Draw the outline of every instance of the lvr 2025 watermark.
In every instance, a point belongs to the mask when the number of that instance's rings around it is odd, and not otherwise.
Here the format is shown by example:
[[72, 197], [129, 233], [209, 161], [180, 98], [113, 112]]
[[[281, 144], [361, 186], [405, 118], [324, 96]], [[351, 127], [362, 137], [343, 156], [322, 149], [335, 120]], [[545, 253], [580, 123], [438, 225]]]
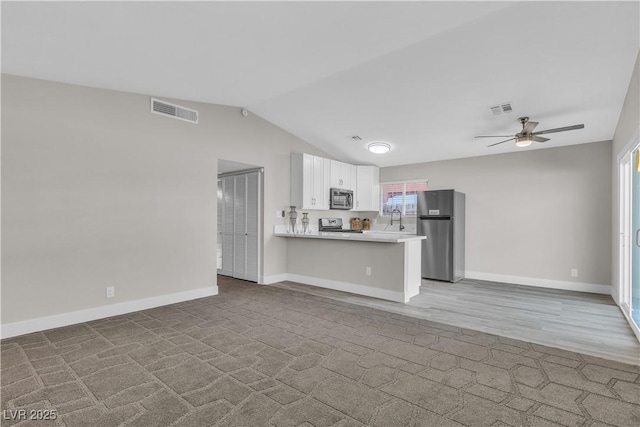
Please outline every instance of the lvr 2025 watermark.
[[7, 409], [2, 411], [2, 419], [7, 420], [55, 420], [57, 417], [57, 410], [53, 409], [52, 410], [48, 409], [28, 410], [29, 409]]

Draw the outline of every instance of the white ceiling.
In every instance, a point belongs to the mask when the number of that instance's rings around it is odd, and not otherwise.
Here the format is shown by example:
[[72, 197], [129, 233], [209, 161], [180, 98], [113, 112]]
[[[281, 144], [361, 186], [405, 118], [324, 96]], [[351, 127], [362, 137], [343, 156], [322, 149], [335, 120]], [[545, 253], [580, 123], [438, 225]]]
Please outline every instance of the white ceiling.
[[[484, 155], [520, 150], [511, 142], [487, 149], [492, 140], [473, 140], [475, 134], [509, 135], [521, 129], [516, 118], [526, 115], [539, 122], [538, 130], [583, 123], [586, 129], [548, 135], [552, 141], [531, 146], [528, 150], [612, 139], [640, 43], [640, 2], [459, 2], [360, 2], [2, 2], [2, 73], [6, 73], [103, 88], [228, 105], [241, 106], [345, 161], [385, 166]], [[367, 153], [366, 143], [375, 140], [389, 141], [393, 150], [384, 156]], [[515, 112], [492, 117], [488, 106], [511, 101]], [[350, 137], [356, 134], [364, 139], [354, 143]]]

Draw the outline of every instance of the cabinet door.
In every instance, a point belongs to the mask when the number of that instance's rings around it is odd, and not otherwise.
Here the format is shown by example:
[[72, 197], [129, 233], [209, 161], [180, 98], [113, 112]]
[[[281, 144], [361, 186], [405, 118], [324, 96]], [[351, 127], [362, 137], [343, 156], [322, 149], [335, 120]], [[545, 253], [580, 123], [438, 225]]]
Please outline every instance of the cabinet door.
[[351, 165], [347, 163], [342, 163], [341, 166], [341, 178], [342, 186], [341, 188], [350, 190], [352, 189], [351, 182]]
[[324, 181], [325, 159], [317, 156], [313, 156], [312, 189], [313, 187], [312, 196], [312, 203], [311, 209], [326, 209], [324, 202], [325, 198], [324, 193], [329, 191], [325, 189]]
[[334, 160], [330, 160], [330, 188], [349, 189], [350, 174], [349, 165], [345, 163]]
[[379, 211], [380, 205], [380, 195], [379, 172], [379, 168], [375, 166], [356, 166], [356, 210], [363, 211]]
[[357, 192], [357, 166], [355, 165], [351, 165], [350, 163], [349, 167], [350, 181], [349, 180], [350, 185], [349, 185], [348, 189], [354, 191], [354, 200], [357, 200], [355, 193]]
[[314, 155], [303, 154], [302, 159], [303, 163], [302, 168], [302, 204], [301, 208], [309, 209], [313, 207], [314, 187], [314, 168], [316, 160]]
[[371, 211], [376, 211], [376, 212], [380, 210], [381, 196], [381, 189], [379, 179], [379, 168], [375, 166], [371, 166], [371, 172], [370, 201], [370, 205], [369, 207]]
[[355, 209], [357, 210], [364, 211], [369, 210], [371, 203], [371, 190], [370, 186], [371, 180], [371, 166], [356, 166], [356, 205]]

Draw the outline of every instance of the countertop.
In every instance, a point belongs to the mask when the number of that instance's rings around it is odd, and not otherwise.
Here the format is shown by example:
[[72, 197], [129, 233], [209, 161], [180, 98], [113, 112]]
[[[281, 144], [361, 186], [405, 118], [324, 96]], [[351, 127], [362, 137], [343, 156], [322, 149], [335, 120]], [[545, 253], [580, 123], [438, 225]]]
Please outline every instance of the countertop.
[[400, 243], [413, 240], [422, 240], [426, 239], [426, 236], [419, 236], [414, 234], [395, 232], [372, 231], [361, 233], [320, 232], [315, 231], [310, 234], [304, 234], [298, 233], [294, 234], [286, 232], [275, 232], [274, 235], [279, 237], [300, 238], [317, 239], [338, 240], [357, 241], [379, 243]]

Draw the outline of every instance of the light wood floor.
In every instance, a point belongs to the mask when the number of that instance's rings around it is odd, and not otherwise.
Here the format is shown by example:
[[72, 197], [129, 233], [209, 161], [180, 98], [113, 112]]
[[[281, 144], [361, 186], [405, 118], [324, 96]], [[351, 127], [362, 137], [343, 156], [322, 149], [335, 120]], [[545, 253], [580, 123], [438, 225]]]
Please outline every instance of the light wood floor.
[[404, 304], [290, 282], [282, 282], [273, 286], [296, 290], [361, 305], [456, 326], [563, 349], [622, 362], [640, 365], [640, 345], [620, 310], [610, 296], [465, 279], [455, 284], [423, 280], [420, 294]]

